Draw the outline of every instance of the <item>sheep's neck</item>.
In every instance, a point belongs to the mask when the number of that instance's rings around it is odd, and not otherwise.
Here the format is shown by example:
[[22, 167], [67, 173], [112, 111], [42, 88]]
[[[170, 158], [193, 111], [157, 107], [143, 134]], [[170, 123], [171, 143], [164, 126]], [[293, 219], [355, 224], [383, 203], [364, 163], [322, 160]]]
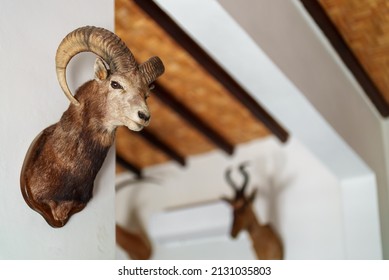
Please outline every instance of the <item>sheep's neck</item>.
[[64, 113], [62, 117], [60, 122], [60, 126], [63, 131], [63, 133], [68, 135], [70, 141], [74, 141], [93, 142], [94, 145], [105, 147], [110, 147], [114, 140], [115, 130], [109, 129], [104, 126], [103, 120], [104, 116], [103, 112], [97, 108], [92, 107], [87, 104], [81, 104], [82, 108], [75, 107], [74, 105], [70, 105], [69, 109]]
[[82, 110], [86, 108], [80, 108], [70, 105], [69, 109], [65, 111], [60, 121], [55, 128], [51, 144], [58, 161], [70, 168], [76, 173], [84, 173], [87, 169], [92, 174], [90, 179], [93, 181], [95, 176], [102, 165], [110, 147], [114, 140], [115, 131], [108, 131], [102, 124], [92, 110]]

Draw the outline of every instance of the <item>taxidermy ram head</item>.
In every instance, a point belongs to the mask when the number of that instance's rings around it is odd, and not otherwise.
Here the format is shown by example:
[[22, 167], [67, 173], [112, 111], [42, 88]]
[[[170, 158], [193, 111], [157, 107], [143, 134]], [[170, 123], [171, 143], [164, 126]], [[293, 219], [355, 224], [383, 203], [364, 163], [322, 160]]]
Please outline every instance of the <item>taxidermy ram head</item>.
[[[75, 30], [68, 34], [59, 45], [56, 56], [56, 66], [57, 76], [60, 86], [71, 103], [58, 122], [44, 129], [36, 138], [31, 145], [25, 159], [21, 173], [21, 189], [24, 199], [31, 208], [41, 214], [52, 227], [61, 227], [65, 225], [73, 213], [81, 211], [92, 197], [94, 180], [103, 163], [108, 151], [114, 140], [116, 127], [123, 125], [134, 131], [139, 131], [150, 123], [150, 114], [146, 101], [150, 93], [150, 84], [164, 72], [164, 67], [159, 57], [153, 57], [141, 64], [137, 63], [133, 55], [122, 40], [113, 33], [102, 28], [87, 26]], [[73, 96], [68, 87], [66, 79], [66, 67], [73, 56], [81, 52], [92, 52], [98, 56], [94, 66], [94, 79], [83, 84]]]

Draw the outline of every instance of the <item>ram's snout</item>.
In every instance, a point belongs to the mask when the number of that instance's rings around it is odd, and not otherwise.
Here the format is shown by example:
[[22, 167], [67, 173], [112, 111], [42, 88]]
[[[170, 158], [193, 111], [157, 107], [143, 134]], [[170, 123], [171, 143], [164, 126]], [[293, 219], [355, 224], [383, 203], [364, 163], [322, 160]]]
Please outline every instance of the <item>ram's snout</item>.
[[140, 109], [138, 109], [136, 110], [135, 117], [133, 120], [135, 122], [140, 126], [142, 127], [138, 130], [140, 130], [149, 125], [150, 121], [151, 115], [148, 109], [149, 108], [144, 107]]
[[149, 112], [143, 111], [139, 110], [141, 111], [138, 111], [138, 116], [141, 120], [145, 122], [145, 126], [147, 126], [149, 122], [150, 118], [151, 117]]
[[125, 111], [121, 113], [123, 120], [123, 124], [129, 128], [131, 130], [135, 131], [139, 131], [143, 129], [145, 127], [149, 125], [151, 117], [151, 115], [146, 103], [142, 100], [142, 103], [139, 99], [137, 103], [133, 98], [131, 101], [132, 102], [128, 102]]

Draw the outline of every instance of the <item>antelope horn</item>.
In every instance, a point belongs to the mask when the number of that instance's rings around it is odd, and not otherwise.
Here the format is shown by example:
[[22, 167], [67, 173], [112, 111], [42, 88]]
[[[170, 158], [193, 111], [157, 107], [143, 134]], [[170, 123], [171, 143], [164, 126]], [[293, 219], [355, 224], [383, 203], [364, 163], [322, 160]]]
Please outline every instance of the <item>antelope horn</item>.
[[125, 72], [137, 69], [138, 66], [133, 55], [122, 40], [115, 34], [105, 29], [91, 26], [86, 26], [77, 29], [69, 33], [62, 41], [57, 49], [56, 58], [56, 70], [59, 83], [67, 98], [75, 105], [80, 105], [76, 98], [72, 94], [67, 84], [66, 75], [66, 67], [72, 57], [81, 52], [92, 52], [103, 59], [109, 66], [111, 72]]
[[248, 184], [249, 179], [249, 175], [245, 169], [247, 164], [247, 162], [246, 162], [239, 165], [239, 169], [244, 178], [244, 181], [240, 190], [241, 193], [244, 194], [244, 192]]
[[233, 188], [235, 192], [238, 192], [239, 191], [238, 188], [233, 181], [231, 177], [231, 168], [228, 168], [225, 173], [225, 176], [226, 180], [231, 187]]

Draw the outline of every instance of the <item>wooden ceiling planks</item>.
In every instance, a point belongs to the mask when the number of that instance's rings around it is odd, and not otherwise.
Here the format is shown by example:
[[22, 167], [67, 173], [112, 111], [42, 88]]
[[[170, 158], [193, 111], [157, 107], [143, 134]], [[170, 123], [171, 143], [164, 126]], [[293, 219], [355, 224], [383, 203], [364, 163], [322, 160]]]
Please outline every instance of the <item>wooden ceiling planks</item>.
[[[154, 55], [160, 56], [165, 65], [166, 71], [157, 81], [155, 93], [148, 100], [152, 118], [150, 125], [143, 134], [130, 132], [125, 128], [118, 129], [117, 136], [117, 154], [136, 171], [145, 167], [166, 162], [172, 159], [172, 156], [168, 156], [166, 150], [171, 149], [183, 157], [208, 152], [216, 148], [222, 149], [228, 154], [232, 154], [235, 145], [270, 135], [270, 131], [245, 105], [241, 103], [200, 64], [186, 51], [178, 44], [155, 22], [131, 0], [116, 0], [115, 5], [115, 31], [126, 43], [139, 61], [143, 61]], [[148, 141], [147, 137], [155, 137], [168, 147], [164, 152]], [[286, 141], [287, 133], [279, 126], [284, 133], [282, 141]]]
[[385, 0], [366, 0], [362, 1], [342, 0], [320, 0], [321, 5], [324, 7], [327, 13], [335, 24], [350, 47], [356, 55], [377, 86], [384, 95], [385, 99], [389, 104], [389, 1]]
[[[187, 53], [180, 47], [153, 21], [144, 13], [132, 1], [118, 0], [117, 5], [119, 10], [127, 10], [121, 14], [131, 15], [131, 17], [125, 18], [119, 17], [119, 11], [117, 18], [116, 32], [130, 47], [135, 54], [140, 60], [144, 60], [153, 55], [157, 55], [161, 57], [166, 67], [166, 72], [158, 81], [179, 100], [190, 108], [216, 130], [234, 144], [245, 142], [259, 137], [268, 135], [269, 131], [265, 129], [261, 123], [252, 118], [250, 113], [246, 108], [235, 101], [222, 86], [206, 73], [202, 67]], [[253, 132], [244, 134], [240, 133], [244, 130]], [[251, 126], [247, 129], [245, 129], [247, 124]]]
[[308, 11], [319, 26], [323, 31], [342, 59], [351, 71], [377, 109], [383, 117], [389, 117], [389, 1], [385, 0], [366, 0], [362, 1], [350, 0], [321, 0], [317, 1], [301, 0]]
[[[155, 96], [166, 105], [175, 112], [176, 112], [182, 117], [194, 128], [200, 132], [211, 142], [231, 156], [232, 152], [233, 154], [234, 147], [216, 131], [209, 126], [208, 123], [200, 118], [195, 114], [187, 107], [179, 101], [169, 92], [163, 87], [157, 83], [156, 83], [153, 91], [157, 94]], [[180, 129], [179, 131], [180, 135], [184, 135], [183, 134]], [[190, 152], [190, 154], [195, 154], [194, 152]]]
[[176, 148], [177, 152], [184, 156], [188, 156], [208, 152], [214, 149], [214, 146], [201, 134], [196, 130], [192, 129], [190, 125], [184, 119], [164, 105], [158, 98], [152, 97], [152, 102], [150, 102], [149, 106], [152, 116], [150, 124], [146, 129], [153, 133], [159, 138], [172, 147]]
[[134, 166], [140, 169], [153, 165], [158, 164], [164, 163], [170, 160], [168, 156], [156, 148], [149, 144], [138, 134], [130, 131], [124, 127], [118, 127], [116, 134], [116, 153], [120, 155], [125, 161]]
[[[214, 79], [215, 83], [221, 87], [223, 92], [229, 95], [228, 97], [235, 101], [228, 104], [232, 104], [243, 106], [249, 114], [249, 116], [255, 119], [261, 123], [262, 127], [264, 126], [283, 142], [286, 142], [288, 138], [288, 133], [273, 119], [271, 115], [258, 104], [250, 94], [246, 92], [242, 86], [238, 83], [211, 57], [177, 24], [153, 1], [132, 0], [140, 7], [168, 34], [203, 68], [207, 74]], [[254, 122], [248, 122], [252, 124]]]

